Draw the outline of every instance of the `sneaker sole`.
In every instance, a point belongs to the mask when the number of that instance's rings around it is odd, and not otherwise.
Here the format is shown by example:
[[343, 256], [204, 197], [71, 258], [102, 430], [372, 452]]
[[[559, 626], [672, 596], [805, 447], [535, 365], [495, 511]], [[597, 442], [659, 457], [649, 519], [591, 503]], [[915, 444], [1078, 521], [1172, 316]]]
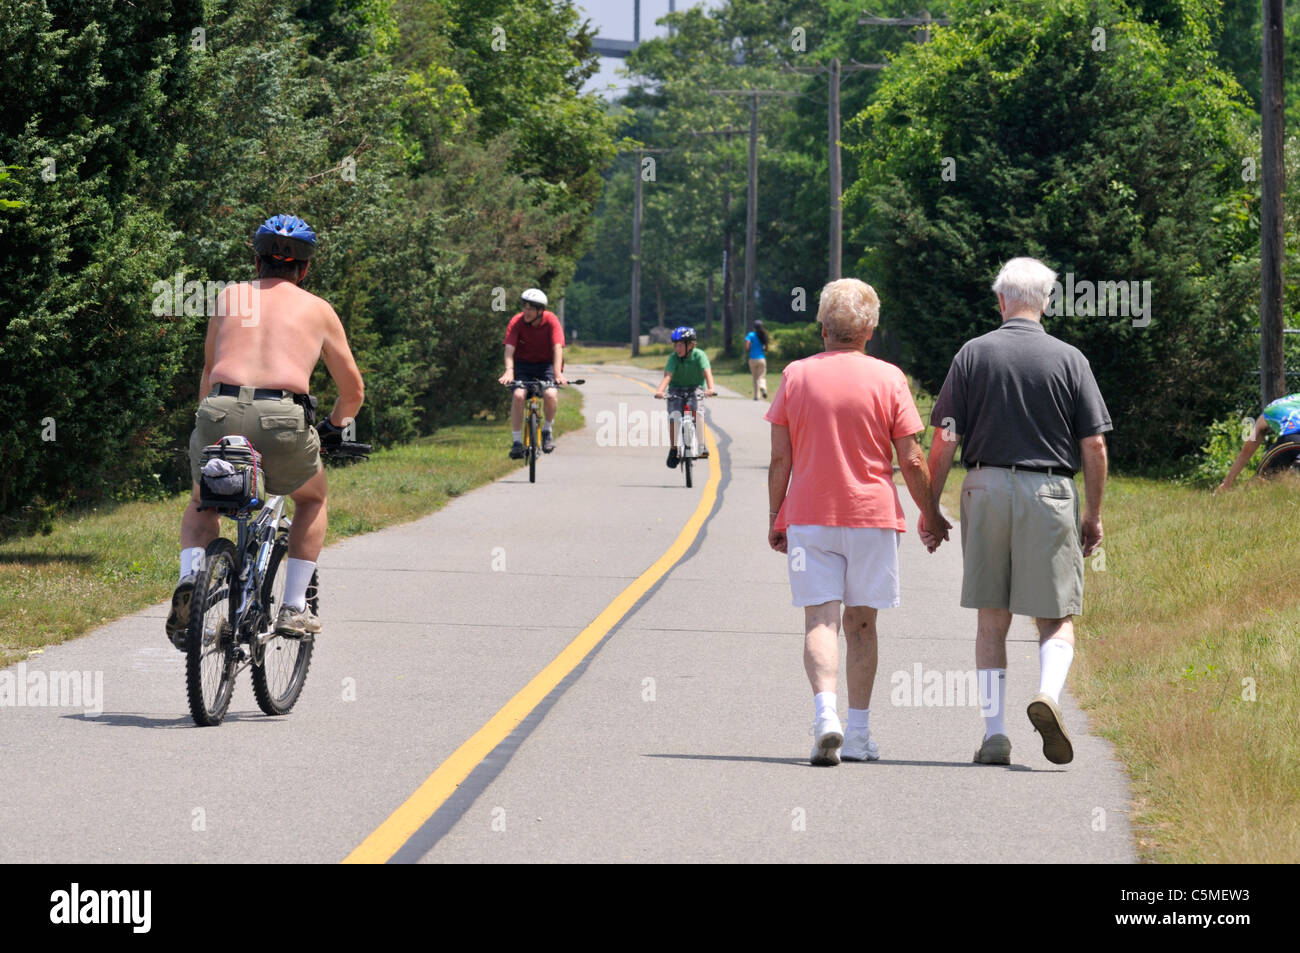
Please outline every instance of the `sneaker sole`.
[[193, 586], [183, 591], [178, 591], [174, 593], [170, 612], [165, 624], [165, 630], [168, 637], [174, 646], [180, 650], [185, 651], [184, 640], [189, 621], [190, 609], [193, 596]]
[[276, 634], [284, 637], [301, 639], [310, 637], [320, 632], [320, 628], [308, 629], [291, 629], [287, 627], [278, 627], [274, 630]]
[[820, 738], [810, 757], [811, 764], [815, 766], [834, 766], [839, 764], [841, 759], [840, 751], [843, 741], [843, 733], [835, 732], [829, 732]]
[[1072, 744], [1066, 731], [1059, 710], [1046, 698], [1037, 698], [1028, 705], [1027, 714], [1029, 719], [1042, 738], [1044, 755], [1049, 762], [1056, 764], [1066, 764], [1071, 762], [1073, 758]]
[[865, 755], [861, 757], [854, 756], [841, 752], [840, 756], [842, 761], [851, 762], [873, 762], [879, 760], [879, 754], [874, 755]]

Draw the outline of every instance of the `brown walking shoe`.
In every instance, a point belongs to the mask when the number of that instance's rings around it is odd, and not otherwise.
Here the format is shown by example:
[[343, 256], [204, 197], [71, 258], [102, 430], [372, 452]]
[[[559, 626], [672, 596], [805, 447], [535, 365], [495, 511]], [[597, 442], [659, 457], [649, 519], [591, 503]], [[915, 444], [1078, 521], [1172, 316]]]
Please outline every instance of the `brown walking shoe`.
[[1073, 760], [1072, 744], [1064, 725], [1064, 719], [1058, 705], [1047, 695], [1039, 692], [1030, 703], [1027, 709], [1029, 719], [1042, 738], [1044, 756], [1053, 764], [1067, 764]]
[[1008, 737], [1003, 734], [996, 734], [985, 739], [974, 755], [973, 761], [978, 764], [1009, 765], [1010, 761], [1011, 744]]

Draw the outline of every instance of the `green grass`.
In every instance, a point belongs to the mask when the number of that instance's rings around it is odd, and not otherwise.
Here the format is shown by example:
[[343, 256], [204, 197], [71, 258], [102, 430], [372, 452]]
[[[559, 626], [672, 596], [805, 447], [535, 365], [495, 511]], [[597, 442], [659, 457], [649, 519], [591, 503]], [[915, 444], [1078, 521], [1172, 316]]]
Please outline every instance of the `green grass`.
[[1119, 477], [1108, 481], [1103, 511], [1103, 555], [1086, 559], [1085, 614], [1078, 619], [1078, 649], [1069, 684], [1089, 713], [1094, 730], [1112, 740], [1133, 781], [1135, 832], [1141, 860], [1159, 862], [1272, 863], [1300, 861], [1300, 559], [1300, 485], [1294, 479], [1243, 488], [1222, 496], [1151, 480]]
[[[167, 599], [176, 583], [179, 560], [179, 523], [189, 495], [180, 493], [168, 500], [148, 503], [105, 504], [58, 518], [51, 534], [9, 539], [0, 545], [0, 666], [12, 663], [36, 650], [74, 638], [100, 625]], [[327, 542], [419, 518], [442, 507], [449, 500], [520, 467], [522, 462], [508, 459], [509, 433], [508, 421], [484, 421], [439, 430], [435, 435], [405, 446], [374, 453], [368, 462], [328, 470], [330, 522]], [[555, 427], [557, 435], [583, 426], [580, 392], [562, 389]], [[234, 522], [222, 520], [224, 534], [233, 536]], [[165, 644], [160, 621], [157, 644]]]

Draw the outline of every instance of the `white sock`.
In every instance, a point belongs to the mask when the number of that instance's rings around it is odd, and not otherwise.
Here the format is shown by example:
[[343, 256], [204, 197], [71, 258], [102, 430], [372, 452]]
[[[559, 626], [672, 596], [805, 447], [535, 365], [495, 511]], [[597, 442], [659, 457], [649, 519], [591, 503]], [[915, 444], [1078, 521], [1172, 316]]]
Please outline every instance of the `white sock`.
[[298, 610], [304, 609], [306, 601], [306, 591], [316, 566], [315, 562], [290, 557], [287, 561], [284, 605], [291, 606]]
[[864, 709], [855, 709], [851, 707], [848, 710], [848, 720], [846, 728], [850, 731], [859, 730], [865, 732], [869, 731], [869, 720], [870, 708]]
[[522, 430], [513, 430], [512, 433], [512, 438], [514, 442], [522, 442]]
[[814, 696], [816, 717], [831, 716], [838, 718], [837, 711], [837, 696], [835, 692], [821, 692]]
[[1074, 650], [1071, 644], [1059, 638], [1051, 638], [1040, 645], [1040, 692], [1049, 695], [1053, 701], [1059, 704], [1059, 697], [1064, 685], [1073, 658]]
[[182, 550], [180, 561], [180, 580], [189, 575], [196, 575], [201, 570], [205, 551], [204, 547], [190, 547]]
[[986, 739], [998, 734], [1006, 735], [1005, 715], [1006, 668], [978, 669], [977, 674], [977, 689], [981, 711], [986, 723]]
[[542, 429], [543, 433], [550, 433], [552, 430], [552, 421], [544, 421]]

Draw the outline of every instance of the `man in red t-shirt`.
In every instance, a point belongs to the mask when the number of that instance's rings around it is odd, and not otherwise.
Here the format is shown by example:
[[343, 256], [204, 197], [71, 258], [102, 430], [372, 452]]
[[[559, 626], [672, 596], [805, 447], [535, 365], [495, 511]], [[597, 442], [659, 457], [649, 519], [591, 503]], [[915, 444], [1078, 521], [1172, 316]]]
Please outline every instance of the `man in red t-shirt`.
[[[521, 294], [522, 310], [510, 319], [505, 336], [505, 372], [499, 380], [503, 385], [515, 380], [542, 380], [561, 385], [568, 383], [563, 374], [564, 331], [557, 316], [545, 309], [548, 302], [546, 295], [538, 289], [530, 288]], [[509, 456], [515, 460], [523, 457], [522, 424], [525, 389], [521, 384], [515, 387], [511, 409], [512, 447]], [[542, 448], [546, 454], [554, 450], [552, 426], [558, 403], [556, 386], [548, 386], [543, 392], [544, 416]]]

